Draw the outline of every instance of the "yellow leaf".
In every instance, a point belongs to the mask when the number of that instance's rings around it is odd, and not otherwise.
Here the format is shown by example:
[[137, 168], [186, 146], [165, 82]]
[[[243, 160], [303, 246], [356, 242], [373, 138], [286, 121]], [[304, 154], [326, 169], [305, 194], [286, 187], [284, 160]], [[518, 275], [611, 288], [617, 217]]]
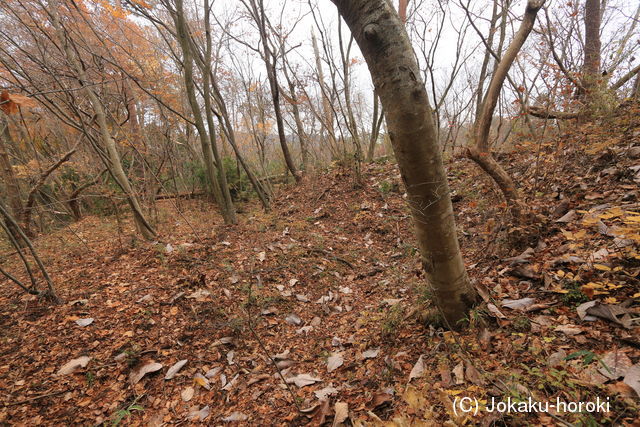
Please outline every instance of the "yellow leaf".
[[616, 298], [614, 297], [607, 297], [609, 298], [605, 298], [603, 302], [606, 304], [617, 304], [618, 302]]
[[573, 233], [569, 231], [561, 230], [562, 233], [567, 240], [574, 240], [574, 238], [575, 238]]
[[194, 379], [194, 383], [195, 383], [201, 386], [201, 387], [205, 387], [207, 385], [204, 377], [195, 377]]
[[598, 282], [590, 282], [585, 285], [582, 286], [583, 289], [599, 289], [604, 288], [604, 285], [602, 283]]
[[598, 270], [603, 271], [611, 271], [611, 268], [605, 265], [599, 264], [594, 264], [593, 267]]
[[580, 239], [584, 238], [586, 234], [586, 230], [582, 229], [584, 230], [577, 231], [579, 232], [574, 233], [574, 238], [576, 239]]
[[640, 298], [640, 292], [637, 293], [632, 296], [632, 298]]

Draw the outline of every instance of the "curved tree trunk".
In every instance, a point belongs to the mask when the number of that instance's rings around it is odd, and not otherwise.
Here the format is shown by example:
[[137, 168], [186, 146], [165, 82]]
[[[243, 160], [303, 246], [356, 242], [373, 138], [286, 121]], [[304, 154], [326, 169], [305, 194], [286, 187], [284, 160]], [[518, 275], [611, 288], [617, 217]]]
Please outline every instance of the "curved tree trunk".
[[80, 59], [69, 43], [70, 39], [60, 22], [58, 16], [59, 5], [57, 0], [50, 0], [49, 5], [51, 22], [57, 33], [60, 45], [69, 64], [74, 71], [79, 82], [87, 96], [94, 111], [100, 134], [100, 137], [108, 156], [107, 168], [118, 185], [123, 191], [132, 210], [136, 227], [145, 239], [152, 240], [156, 237], [156, 232], [147, 220], [125, 172], [115, 142], [111, 136], [107, 123], [106, 114], [102, 103], [91, 87], [87, 85], [89, 81], [86, 76], [85, 69]]
[[522, 215], [519, 200], [519, 195], [513, 180], [509, 175], [492, 156], [489, 141], [490, 130], [494, 112], [498, 102], [499, 96], [508, 72], [534, 26], [537, 14], [545, 0], [528, 0], [523, 20], [517, 32], [495, 70], [483, 101], [481, 112], [475, 123], [475, 145], [468, 148], [469, 157], [473, 160], [496, 182], [503, 194], [510, 210], [516, 220], [520, 220]]
[[386, 115], [387, 125], [402, 177], [406, 189], [427, 279], [433, 289], [436, 301], [449, 325], [455, 328], [476, 301], [476, 293], [469, 281], [458, 244], [449, 187], [438, 144], [427, 94], [407, 33], [399, 17], [388, 0], [331, 0], [337, 5], [339, 12], [350, 28], [367, 62], [373, 81]]

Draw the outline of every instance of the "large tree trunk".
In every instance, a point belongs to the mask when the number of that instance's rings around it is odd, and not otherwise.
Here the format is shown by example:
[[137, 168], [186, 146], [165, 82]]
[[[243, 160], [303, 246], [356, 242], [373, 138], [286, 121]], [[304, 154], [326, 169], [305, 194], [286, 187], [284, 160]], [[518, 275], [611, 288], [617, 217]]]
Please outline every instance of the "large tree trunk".
[[339, 12], [350, 28], [365, 58], [386, 115], [388, 129], [408, 197], [427, 280], [433, 289], [437, 304], [449, 325], [455, 328], [476, 301], [476, 293], [469, 281], [458, 244], [449, 187], [438, 144], [427, 94], [409, 39], [403, 24], [393, 7], [387, 0], [331, 0], [337, 5]]
[[597, 89], [598, 83], [601, 79], [600, 73], [601, 59], [601, 41], [600, 37], [601, 13], [600, 0], [585, 0], [585, 15], [584, 19], [585, 29], [584, 52], [583, 77], [583, 86], [585, 90], [585, 97], [588, 103], [593, 91]]
[[493, 75], [483, 102], [481, 112], [475, 123], [475, 145], [468, 148], [469, 157], [475, 161], [498, 185], [504, 196], [511, 212], [518, 221], [521, 217], [521, 209], [519, 201], [519, 195], [513, 180], [509, 175], [492, 156], [489, 141], [490, 130], [494, 112], [498, 102], [499, 96], [508, 72], [534, 26], [537, 14], [545, 0], [529, 0], [527, 4], [524, 17], [519, 29], [496, 68]]

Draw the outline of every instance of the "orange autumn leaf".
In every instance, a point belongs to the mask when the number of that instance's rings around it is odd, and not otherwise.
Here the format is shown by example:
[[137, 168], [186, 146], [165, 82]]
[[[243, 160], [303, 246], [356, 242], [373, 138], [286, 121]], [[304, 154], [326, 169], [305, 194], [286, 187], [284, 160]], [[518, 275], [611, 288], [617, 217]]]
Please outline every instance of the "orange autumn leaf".
[[18, 107], [34, 107], [36, 104], [35, 100], [26, 96], [21, 95], [17, 94], [11, 94], [5, 90], [0, 95], [0, 107], [6, 114], [10, 114], [18, 112]]

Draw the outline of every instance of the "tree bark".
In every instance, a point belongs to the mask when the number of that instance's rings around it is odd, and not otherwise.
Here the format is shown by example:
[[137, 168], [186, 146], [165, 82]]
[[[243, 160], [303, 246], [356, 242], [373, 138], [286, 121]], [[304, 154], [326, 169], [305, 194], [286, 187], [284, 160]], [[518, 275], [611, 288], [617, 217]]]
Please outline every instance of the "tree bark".
[[317, 39], [314, 32], [312, 32], [312, 43], [316, 65], [317, 78], [322, 94], [323, 117], [321, 117], [321, 121], [328, 135], [329, 142], [332, 152], [337, 150], [337, 140], [334, 128], [334, 115], [327, 92], [324, 80], [324, 72], [318, 46]]
[[350, 28], [365, 58], [386, 115], [388, 129], [408, 197], [424, 267], [429, 284], [433, 289], [436, 302], [449, 326], [455, 328], [476, 301], [476, 293], [469, 281], [459, 247], [449, 188], [436, 135], [427, 93], [407, 33], [401, 20], [388, 0], [332, 0], [338, 8], [339, 12]]
[[223, 190], [220, 184], [219, 175], [216, 169], [220, 169], [223, 165], [214, 163], [214, 153], [211, 145], [212, 141], [205, 125], [203, 114], [196, 96], [195, 86], [193, 72], [194, 56], [191, 49], [191, 45], [182, 5], [182, 0], [176, 0], [176, 10], [172, 15], [176, 29], [177, 40], [181, 48], [183, 56], [183, 75], [187, 97], [193, 116], [195, 126], [197, 130], [200, 142], [208, 180], [212, 194], [221, 211], [225, 223], [230, 224], [234, 224], [237, 220], [235, 216], [235, 208], [229, 209]]
[[250, 0], [255, 22], [258, 27], [263, 50], [262, 54], [266, 69], [270, 87], [279, 141], [287, 169], [293, 175], [296, 182], [300, 181], [302, 176], [296, 167], [287, 144], [283, 118], [281, 108], [279, 87], [276, 69], [277, 56], [271, 49], [267, 32], [267, 20], [264, 8], [263, 0]]
[[600, 37], [601, 15], [601, 9], [600, 0], [585, 0], [585, 16], [584, 20], [585, 28], [584, 53], [583, 76], [583, 86], [585, 89], [585, 95], [588, 100], [591, 91], [595, 90], [601, 77], [600, 75], [601, 57], [601, 41]]
[[30, 189], [24, 209], [21, 217], [25, 233], [30, 236], [31, 215], [35, 201], [35, 196], [44, 184], [51, 173], [52, 173], [70, 159], [72, 155], [77, 151], [74, 147], [73, 149], [64, 155], [55, 163], [42, 173], [38, 179]]
[[405, 24], [407, 20], [407, 12], [409, 0], [399, 0], [398, 12], [401, 20]]
[[157, 234], [145, 217], [141, 207], [122, 165], [120, 156], [115, 142], [111, 136], [108, 126], [106, 116], [103, 105], [91, 87], [87, 85], [89, 81], [86, 76], [85, 70], [80, 60], [70, 45], [66, 33], [61, 24], [58, 17], [59, 5], [58, 0], [49, 0], [49, 12], [52, 24], [56, 31], [61, 48], [70, 66], [76, 72], [76, 77], [88, 98], [95, 114], [95, 118], [98, 125], [101, 140], [107, 152], [108, 161], [106, 165], [114, 179], [126, 196], [134, 216], [134, 221], [138, 230], [145, 239], [153, 240]]
[[8, 119], [4, 113], [0, 111], [0, 175], [5, 187], [8, 201], [12, 215], [17, 218], [21, 217], [23, 209], [20, 190], [19, 183], [9, 157], [9, 146], [13, 144], [9, 128], [9, 123]]
[[513, 180], [509, 175], [492, 156], [489, 141], [490, 130], [494, 112], [505, 80], [511, 66], [533, 28], [537, 14], [545, 0], [528, 0], [523, 20], [517, 32], [495, 70], [484, 98], [480, 115], [476, 120], [475, 129], [475, 145], [468, 148], [469, 157], [473, 160], [496, 182], [503, 194], [511, 212], [517, 220], [521, 220], [521, 210], [518, 191]]
[[373, 161], [375, 150], [384, 116], [384, 112], [379, 110], [379, 100], [378, 95], [374, 93], [374, 103], [372, 123], [371, 132], [369, 140], [369, 145], [367, 155], [367, 162]]

